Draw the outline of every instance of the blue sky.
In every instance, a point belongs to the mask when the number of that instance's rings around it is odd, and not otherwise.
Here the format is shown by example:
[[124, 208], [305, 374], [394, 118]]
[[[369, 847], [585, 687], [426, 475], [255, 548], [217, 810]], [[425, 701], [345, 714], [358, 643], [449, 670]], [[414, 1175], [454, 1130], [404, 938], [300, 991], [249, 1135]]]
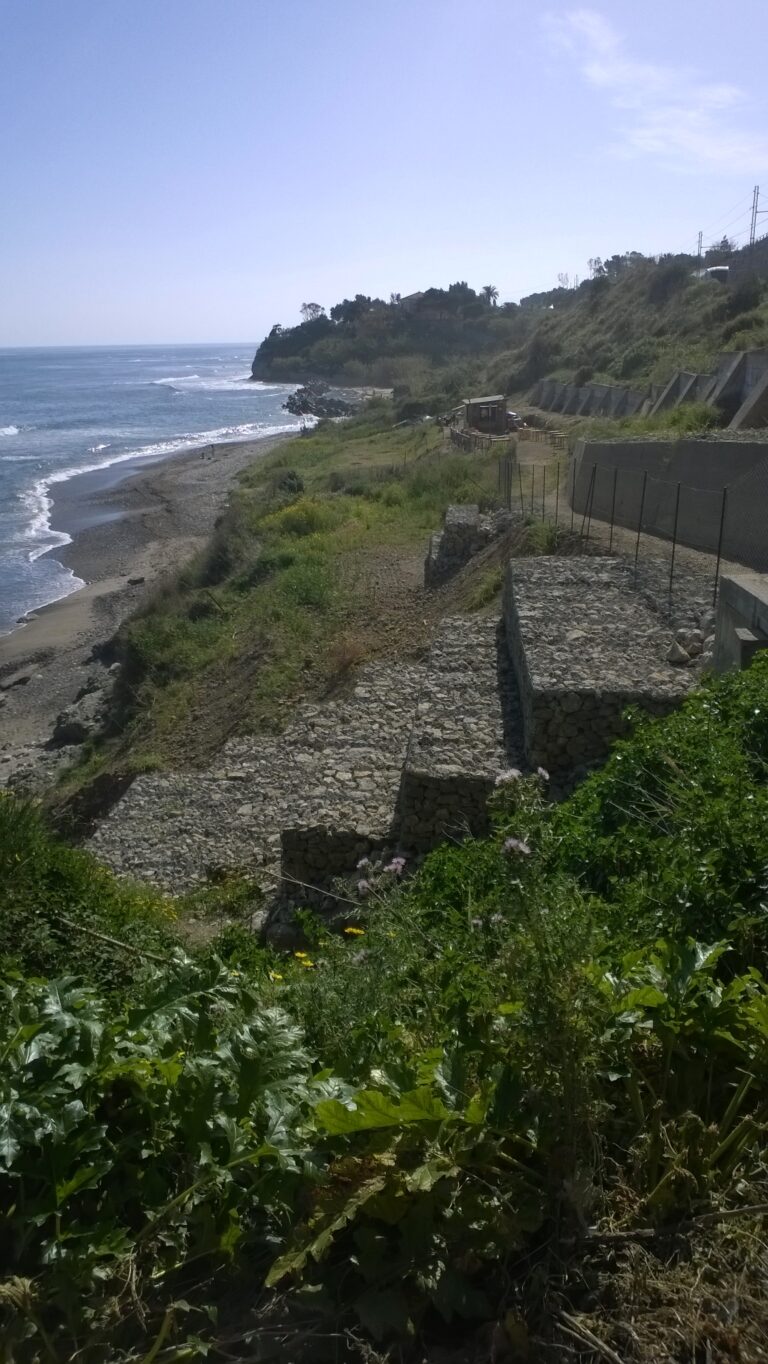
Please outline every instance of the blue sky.
[[232, 340], [256, 342], [273, 322], [294, 323], [303, 300], [331, 303], [358, 291], [386, 296], [464, 278], [476, 287], [494, 282], [505, 299], [556, 285], [558, 272], [585, 275], [589, 256], [632, 250], [694, 249], [700, 227], [707, 243], [727, 230], [748, 231], [752, 186], [764, 182], [768, 210], [768, 103], [764, 75], [768, 19], [767, 0], [741, 0], [737, 8], [706, 0], [609, 0], [593, 4], [517, 0], [0, 0], [0, 173], [0, 345]]

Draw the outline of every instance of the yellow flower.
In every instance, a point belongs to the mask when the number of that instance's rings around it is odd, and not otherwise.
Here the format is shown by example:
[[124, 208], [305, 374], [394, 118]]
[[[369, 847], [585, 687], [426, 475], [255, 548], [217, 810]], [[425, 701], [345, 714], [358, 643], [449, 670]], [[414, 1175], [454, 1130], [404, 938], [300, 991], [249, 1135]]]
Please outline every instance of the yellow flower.
[[303, 959], [301, 960], [300, 965], [305, 968], [310, 969], [314, 969], [314, 963], [305, 955]]
[[284, 978], [282, 974], [275, 972], [269, 971], [269, 979], [273, 981], [282, 981]]
[[300, 960], [307, 958], [308, 953], [301, 951], [294, 952], [294, 957]]
[[363, 936], [366, 931], [358, 927], [351, 926], [347, 926], [343, 930], [345, 934], [350, 935], [357, 936]]

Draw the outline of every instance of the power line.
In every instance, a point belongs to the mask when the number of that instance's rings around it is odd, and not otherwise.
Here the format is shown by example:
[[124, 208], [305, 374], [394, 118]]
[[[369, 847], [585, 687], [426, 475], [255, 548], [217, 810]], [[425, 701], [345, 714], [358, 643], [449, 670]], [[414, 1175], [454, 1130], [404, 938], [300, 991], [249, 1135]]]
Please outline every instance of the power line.
[[[739, 201], [714, 222], [722, 222], [722, 218], [730, 218], [730, 214], [737, 213], [737, 216], [742, 216], [736, 212], [750, 203], [752, 196], [749, 195]], [[711, 233], [723, 229], [713, 226], [704, 229], [704, 235], [708, 237]]]
[[725, 233], [733, 226], [738, 224], [743, 221], [747, 221], [751, 216], [749, 212], [738, 215], [726, 223], [713, 235], [717, 236], [719, 232]]

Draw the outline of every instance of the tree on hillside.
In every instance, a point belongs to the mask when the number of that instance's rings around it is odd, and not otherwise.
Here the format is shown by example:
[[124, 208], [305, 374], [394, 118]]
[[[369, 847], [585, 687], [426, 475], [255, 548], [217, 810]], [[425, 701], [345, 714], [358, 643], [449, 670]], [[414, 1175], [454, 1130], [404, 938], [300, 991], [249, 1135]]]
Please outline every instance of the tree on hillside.
[[717, 243], [713, 243], [707, 250], [704, 257], [706, 265], [711, 266], [724, 263], [729, 260], [736, 250], [736, 243], [724, 235], [722, 239]]
[[494, 285], [490, 284], [482, 287], [482, 294], [486, 303], [490, 306], [496, 306], [498, 301], [499, 293], [498, 289]]
[[311, 301], [310, 303], [303, 303], [300, 310], [302, 318], [304, 322], [314, 321], [325, 313], [325, 309], [320, 305]]

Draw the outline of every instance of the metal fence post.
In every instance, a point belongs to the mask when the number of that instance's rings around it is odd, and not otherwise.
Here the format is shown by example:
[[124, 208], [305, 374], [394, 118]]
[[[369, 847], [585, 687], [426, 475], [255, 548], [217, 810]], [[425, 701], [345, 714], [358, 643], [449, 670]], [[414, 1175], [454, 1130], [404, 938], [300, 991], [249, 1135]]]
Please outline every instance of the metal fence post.
[[525, 518], [525, 514], [524, 493], [522, 475], [522, 468], [518, 461], [519, 488], [520, 490], [521, 510], [521, 514], [524, 521]]
[[546, 488], [546, 465], [542, 465], [542, 523], [545, 519], [545, 510]]
[[555, 526], [558, 527], [559, 501], [560, 464], [558, 459], [556, 466], [556, 479], [555, 502]]
[[679, 511], [681, 487], [681, 483], [678, 481], [676, 493], [674, 523], [673, 527], [672, 550], [670, 568], [669, 591], [669, 604], [671, 608], [673, 586], [673, 580], [677, 535]]
[[713, 599], [713, 607], [716, 606], [718, 590], [724, 533], [727, 501], [727, 486], [723, 488], [720, 522], [718, 540]]
[[638, 521], [634, 563], [634, 581], [636, 587], [637, 579], [638, 561], [641, 531], [642, 531], [643, 515], [648, 473], [646, 469], [643, 473], [643, 478]]
[[576, 470], [575, 457], [572, 456], [573, 460], [573, 471], [571, 497], [571, 510], [570, 527], [571, 533], [573, 533], [574, 525], [574, 506], [575, 498], [576, 476]]
[[611, 513], [609, 545], [609, 555], [612, 549], [614, 530], [615, 509], [617, 485], [618, 466], [614, 468]]
[[535, 478], [535, 464], [531, 464], [531, 490], [530, 513], [531, 518], [533, 518], [534, 506]]
[[[593, 463], [587, 494], [587, 498], [581, 526], [580, 534], [583, 538], [585, 523], [587, 519], [587, 513], [589, 516], [591, 525], [591, 516], [593, 492], [597, 465]], [[587, 539], [590, 537], [588, 533]]]
[[586, 543], [589, 543], [591, 528], [591, 524], [594, 496], [594, 492], [596, 484], [596, 470], [597, 466], [596, 463], [593, 467], [593, 475], [589, 501]]

